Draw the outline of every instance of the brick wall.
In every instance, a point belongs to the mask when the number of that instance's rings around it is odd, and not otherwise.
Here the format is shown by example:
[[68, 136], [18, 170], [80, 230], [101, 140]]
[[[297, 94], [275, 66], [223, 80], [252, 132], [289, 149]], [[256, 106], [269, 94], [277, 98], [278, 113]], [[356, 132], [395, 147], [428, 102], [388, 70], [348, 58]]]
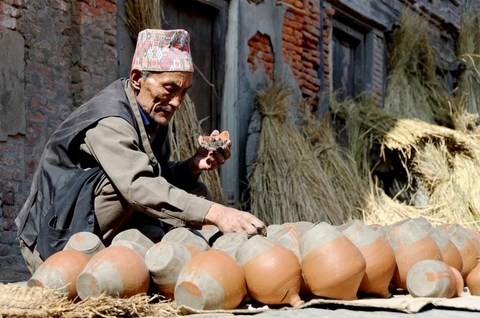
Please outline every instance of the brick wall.
[[262, 34], [258, 31], [253, 37], [248, 40], [249, 53], [247, 59], [248, 66], [251, 72], [255, 72], [261, 66], [267, 76], [271, 79], [273, 78], [274, 68], [274, 58], [272, 44], [268, 35]]
[[116, 1], [112, 0], [69, 1], [65, 0], [46, 1], [2, 0], [0, 4], [0, 32], [7, 30], [15, 31], [22, 35], [25, 41], [25, 85], [26, 135], [17, 134], [8, 137], [6, 142], [0, 142], [0, 282], [25, 278], [28, 274], [15, 239], [16, 235], [14, 220], [27, 196], [33, 174], [46, 142], [53, 131], [70, 112], [116, 78], [118, 69], [116, 50]]
[[[361, 24], [366, 25], [369, 30], [367, 35], [369, 43], [368, 54], [372, 56], [371, 61], [365, 69], [367, 81], [365, 89], [373, 93], [373, 97], [380, 106], [383, 102], [383, 92], [385, 84], [385, 51], [386, 47], [384, 32], [390, 28], [394, 22], [399, 20], [401, 11], [407, 6], [425, 15], [430, 22], [433, 43], [440, 55], [440, 59], [448, 63], [455, 59], [455, 40], [460, 21], [462, 8], [456, 1], [435, 0], [431, 1], [416, 1], [414, 6], [409, 0], [381, 1], [375, 4], [365, 1], [356, 2], [337, 0], [314, 1], [310, 0], [277, 0], [276, 3], [284, 7], [285, 13], [281, 32], [282, 62], [290, 66], [303, 97], [309, 99], [314, 109], [318, 102], [319, 93], [331, 92], [332, 69], [331, 64], [332, 34], [333, 22], [337, 15], [336, 8], [338, 8]], [[256, 40], [257, 35], [247, 41], [251, 52], [260, 52], [270, 50], [271, 43], [267, 41], [260, 42]], [[256, 70], [255, 63], [271, 64], [271, 57], [268, 53], [254, 58], [251, 53], [247, 62], [251, 71]], [[272, 77], [269, 67], [266, 76]], [[268, 33], [262, 38], [269, 38]], [[279, 55], [273, 58], [280, 59]]]

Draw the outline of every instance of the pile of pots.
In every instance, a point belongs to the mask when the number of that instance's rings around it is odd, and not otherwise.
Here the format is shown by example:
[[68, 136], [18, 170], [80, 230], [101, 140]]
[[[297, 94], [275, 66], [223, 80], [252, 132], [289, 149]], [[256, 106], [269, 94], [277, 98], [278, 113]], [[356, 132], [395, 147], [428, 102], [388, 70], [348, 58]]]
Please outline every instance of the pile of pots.
[[358, 298], [386, 298], [399, 293], [420, 297], [441, 297], [448, 298], [462, 296], [468, 290], [471, 295], [480, 295], [480, 234], [457, 224], [434, 226], [424, 218], [414, 218], [384, 226], [366, 224], [356, 219], [337, 227], [326, 223], [295, 222], [267, 226], [267, 236], [256, 235], [249, 238], [239, 233], [221, 234], [214, 226], [207, 226], [200, 231], [177, 228], [167, 233], [160, 242], [154, 243], [137, 230], [128, 230], [117, 235], [110, 246], [105, 247], [97, 236], [83, 231], [72, 236], [65, 249], [49, 257], [28, 281], [29, 286], [45, 286], [59, 290], [72, 299], [93, 297], [105, 294], [117, 297], [126, 297], [146, 293], [160, 294], [166, 299], [175, 300], [177, 304], [203, 310], [234, 309], [244, 302], [254, 301], [267, 305], [283, 305], [299, 307], [308, 299], [321, 298], [344, 300], [354, 300]]

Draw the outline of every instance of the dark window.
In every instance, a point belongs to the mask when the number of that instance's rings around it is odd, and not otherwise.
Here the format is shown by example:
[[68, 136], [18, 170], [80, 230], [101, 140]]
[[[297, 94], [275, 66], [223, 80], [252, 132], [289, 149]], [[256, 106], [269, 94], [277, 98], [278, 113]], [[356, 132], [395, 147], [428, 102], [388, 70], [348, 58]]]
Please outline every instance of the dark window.
[[366, 33], [357, 27], [350, 25], [338, 20], [334, 20], [333, 27], [333, 36], [332, 41], [333, 45], [332, 70], [332, 89], [337, 94], [337, 98], [341, 100], [355, 97], [362, 93], [365, 89], [365, 75], [366, 63], [364, 51], [365, 51], [365, 43]]

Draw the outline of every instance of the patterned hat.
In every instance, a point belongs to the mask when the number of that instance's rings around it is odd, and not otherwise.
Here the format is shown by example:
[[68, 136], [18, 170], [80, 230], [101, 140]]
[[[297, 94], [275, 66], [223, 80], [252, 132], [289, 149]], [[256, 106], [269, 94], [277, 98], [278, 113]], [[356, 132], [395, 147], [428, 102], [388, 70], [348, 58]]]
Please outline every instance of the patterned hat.
[[137, 69], [143, 71], [176, 71], [193, 72], [193, 61], [190, 53], [189, 36], [187, 31], [180, 29], [172, 30], [146, 29], [139, 32], [135, 51], [132, 62], [131, 69]]

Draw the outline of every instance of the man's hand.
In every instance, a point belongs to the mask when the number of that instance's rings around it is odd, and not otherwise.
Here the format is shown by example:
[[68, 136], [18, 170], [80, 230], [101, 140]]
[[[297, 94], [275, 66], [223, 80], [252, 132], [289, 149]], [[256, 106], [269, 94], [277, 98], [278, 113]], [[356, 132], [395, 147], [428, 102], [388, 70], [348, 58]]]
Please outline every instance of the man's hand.
[[[216, 169], [225, 163], [231, 156], [230, 148], [232, 144], [231, 140], [228, 140], [223, 146], [214, 150], [210, 150], [203, 147], [199, 147], [196, 152], [192, 159], [191, 168], [192, 173], [197, 174], [203, 171], [207, 171]], [[210, 136], [213, 137], [220, 135], [218, 130], [214, 130]]]
[[266, 235], [266, 228], [265, 224], [251, 213], [224, 206], [215, 202], [205, 216], [205, 224], [212, 224], [218, 227], [221, 232], [224, 233], [235, 232], [246, 233], [249, 237], [258, 234]]

